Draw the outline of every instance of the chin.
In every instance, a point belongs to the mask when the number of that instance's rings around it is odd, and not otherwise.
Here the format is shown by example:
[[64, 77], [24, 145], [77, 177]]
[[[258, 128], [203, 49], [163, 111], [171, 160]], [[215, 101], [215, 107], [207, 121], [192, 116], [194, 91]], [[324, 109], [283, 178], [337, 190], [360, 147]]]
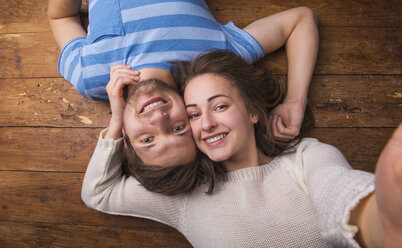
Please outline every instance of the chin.
[[228, 160], [230, 156], [221, 154], [208, 154], [208, 156], [212, 161], [217, 162], [222, 162]]

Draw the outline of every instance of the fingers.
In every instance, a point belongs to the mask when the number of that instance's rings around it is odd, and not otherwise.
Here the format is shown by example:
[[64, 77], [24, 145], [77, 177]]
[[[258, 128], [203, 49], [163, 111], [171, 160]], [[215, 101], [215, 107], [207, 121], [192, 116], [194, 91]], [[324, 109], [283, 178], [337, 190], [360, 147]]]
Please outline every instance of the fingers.
[[139, 71], [131, 70], [131, 66], [125, 65], [116, 65], [118, 66], [114, 66], [111, 68], [111, 72], [110, 75], [111, 81], [119, 78], [126, 77], [138, 82], [140, 73]]
[[275, 138], [283, 140], [290, 140], [295, 138], [299, 133], [300, 127], [299, 127], [295, 125], [288, 125], [286, 128], [284, 124], [281, 117], [277, 115], [272, 115], [274, 116], [270, 116], [269, 122], [270, 120], [272, 130], [275, 137]]
[[131, 70], [131, 67], [126, 65], [116, 65], [111, 68], [110, 80], [106, 87], [108, 94], [118, 91], [118, 92], [123, 90], [124, 86], [129, 85], [134, 85], [138, 82], [140, 78], [139, 77], [140, 73], [137, 71]]

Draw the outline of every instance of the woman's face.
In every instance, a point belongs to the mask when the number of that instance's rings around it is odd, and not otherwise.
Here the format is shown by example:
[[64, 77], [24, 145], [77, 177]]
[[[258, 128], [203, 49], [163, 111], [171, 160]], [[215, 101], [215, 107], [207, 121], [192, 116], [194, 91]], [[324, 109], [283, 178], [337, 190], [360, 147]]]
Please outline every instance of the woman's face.
[[194, 139], [198, 148], [212, 160], [218, 162], [235, 162], [241, 163], [248, 159], [251, 151], [256, 154], [257, 150], [255, 143], [254, 130], [254, 125], [258, 120], [257, 116], [249, 114], [243, 101], [237, 89], [232, 86], [230, 82], [223, 77], [218, 75], [208, 73], [200, 75], [189, 81], [184, 93], [184, 99]]

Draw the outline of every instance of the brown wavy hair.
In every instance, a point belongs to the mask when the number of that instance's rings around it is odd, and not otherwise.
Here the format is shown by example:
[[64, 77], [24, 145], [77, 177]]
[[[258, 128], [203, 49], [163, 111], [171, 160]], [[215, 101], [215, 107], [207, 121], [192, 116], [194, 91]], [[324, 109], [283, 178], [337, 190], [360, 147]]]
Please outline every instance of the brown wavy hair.
[[178, 62], [173, 65], [172, 71], [179, 90], [182, 96], [189, 81], [198, 76], [204, 74], [209, 73], [224, 77], [238, 90], [244, 102], [249, 113], [255, 114], [259, 117], [259, 121], [255, 126], [255, 135], [257, 147], [261, 152], [270, 157], [274, 157], [289, 149], [295, 145], [300, 136], [290, 141], [286, 141], [275, 139], [269, 123], [269, 113], [272, 109], [283, 101], [286, 95], [286, 85], [284, 81], [275, 80], [266, 69], [262, 62], [254, 64], [249, 64], [232, 52], [224, 50], [218, 50], [198, 56], [193, 62]]

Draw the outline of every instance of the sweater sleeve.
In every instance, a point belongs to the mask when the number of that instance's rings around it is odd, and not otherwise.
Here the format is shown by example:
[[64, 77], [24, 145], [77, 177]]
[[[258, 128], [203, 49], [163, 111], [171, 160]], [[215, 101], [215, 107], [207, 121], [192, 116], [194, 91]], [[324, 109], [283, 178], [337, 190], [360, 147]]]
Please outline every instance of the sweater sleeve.
[[342, 153], [336, 148], [330, 145], [319, 142], [314, 139], [305, 139], [299, 146], [296, 157], [300, 166], [299, 170], [302, 174], [297, 177], [302, 178], [305, 189], [308, 193], [317, 212], [320, 230], [323, 236], [337, 247], [360, 247], [358, 243], [353, 239], [358, 230], [357, 226], [353, 226], [348, 224], [351, 211], [360, 201], [374, 191], [374, 186], [375, 176], [371, 173], [352, 169]]
[[160, 194], [151, 192], [142, 187], [138, 181], [133, 177], [123, 175], [121, 163], [121, 157], [123, 146], [123, 139], [115, 140], [104, 140], [103, 135], [106, 130], [102, 130], [97, 145], [87, 168], [84, 179], [82, 188], [81, 197], [84, 203], [89, 207], [102, 212], [115, 215], [122, 215], [145, 218], [157, 221], [171, 226], [177, 229], [179, 228], [183, 201], [182, 196], [167, 196]]

